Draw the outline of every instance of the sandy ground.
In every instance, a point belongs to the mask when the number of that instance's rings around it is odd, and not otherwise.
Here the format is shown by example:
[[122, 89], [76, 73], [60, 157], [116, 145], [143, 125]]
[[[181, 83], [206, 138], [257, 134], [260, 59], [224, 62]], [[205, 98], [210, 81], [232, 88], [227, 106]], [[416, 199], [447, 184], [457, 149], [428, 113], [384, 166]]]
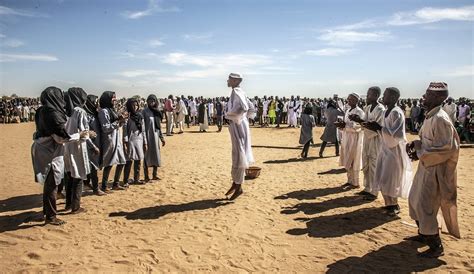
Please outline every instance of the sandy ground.
[[[197, 127], [190, 128], [185, 134], [168, 137], [166, 146], [161, 150], [165, 166], [158, 172], [164, 180], [151, 184], [137, 186], [102, 197], [92, 196], [89, 189], [84, 193], [83, 206], [89, 211], [85, 214], [60, 216], [69, 223], [61, 227], [46, 226], [34, 219], [41, 214], [41, 186], [34, 183], [30, 154], [31, 138], [35, 124], [0, 125], [0, 272], [26, 271], [109, 272], [125, 271], [142, 272], [154, 271], [191, 272], [333, 272], [415, 272], [422, 271], [445, 272], [474, 272], [474, 197], [473, 178], [474, 148], [462, 149], [458, 169], [458, 204], [462, 239], [458, 240], [442, 234], [446, 255], [438, 259], [417, 259], [415, 252], [426, 248], [402, 239], [417, 232], [408, 216], [407, 201], [401, 201], [402, 212], [399, 218], [392, 219], [384, 216], [380, 208], [383, 204], [380, 199], [369, 204], [355, 194], [356, 190], [344, 191], [340, 188], [346, 177], [337, 166], [337, 157], [317, 158], [318, 147], [310, 148], [310, 159], [299, 161], [298, 129], [252, 129], [252, 141], [258, 166], [262, 167], [261, 177], [245, 183], [243, 196], [233, 202], [225, 201], [223, 194], [230, 185], [230, 138], [226, 128], [220, 133], [197, 133]], [[322, 128], [318, 128], [314, 132], [318, 144]], [[334, 156], [334, 147], [329, 147], [324, 154]], [[64, 207], [63, 200], [59, 200], [59, 209]]]

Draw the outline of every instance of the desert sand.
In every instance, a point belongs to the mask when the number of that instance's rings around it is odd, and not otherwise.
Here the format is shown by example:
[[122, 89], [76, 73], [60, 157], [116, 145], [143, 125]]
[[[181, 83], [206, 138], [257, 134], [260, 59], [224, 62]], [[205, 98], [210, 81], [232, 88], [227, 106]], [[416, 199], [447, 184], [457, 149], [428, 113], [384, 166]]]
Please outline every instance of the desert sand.
[[[318, 147], [311, 147], [307, 161], [297, 159], [301, 149], [298, 145], [299, 129], [252, 128], [252, 143], [257, 166], [262, 167], [261, 175], [257, 179], [247, 181], [244, 186], [245, 193], [234, 202], [227, 201], [223, 195], [230, 185], [230, 138], [226, 128], [219, 134], [212, 125], [209, 133], [198, 133], [198, 127], [192, 127], [183, 134], [166, 138], [167, 144], [162, 150], [164, 165], [159, 171], [162, 181], [135, 187], [101, 197], [93, 196], [87, 188], [81, 204], [89, 211], [84, 214], [59, 216], [69, 223], [61, 227], [45, 226], [37, 219], [42, 210], [42, 186], [34, 182], [30, 152], [34, 123], [0, 125], [0, 272], [37, 272], [41, 271], [92, 272], [298, 272], [312, 273], [385, 272], [401, 273], [422, 271], [435, 272], [474, 272], [474, 196], [473, 177], [474, 149], [465, 147], [461, 150], [458, 168], [458, 205], [462, 239], [458, 240], [446, 234], [442, 235], [446, 255], [437, 259], [418, 259], [415, 253], [426, 248], [402, 239], [416, 233], [415, 223], [408, 216], [407, 200], [400, 201], [402, 211], [398, 219], [386, 217], [381, 211], [382, 199], [369, 203], [354, 194], [359, 190], [343, 191], [339, 186], [345, 183], [346, 176], [339, 166], [332, 147], [327, 148], [324, 159], [317, 158]], [[315, 128], [314, 135], [317, 146], [323, 128]], [[59, 200], [58, 209], [64, 209], [64, 200]]]

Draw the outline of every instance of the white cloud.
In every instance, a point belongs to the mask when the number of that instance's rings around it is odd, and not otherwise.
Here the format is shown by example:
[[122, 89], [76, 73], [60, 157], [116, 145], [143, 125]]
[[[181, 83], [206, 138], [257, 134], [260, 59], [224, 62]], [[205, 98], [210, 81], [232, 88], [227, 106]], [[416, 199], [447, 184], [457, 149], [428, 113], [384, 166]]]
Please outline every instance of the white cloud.
[[9, 47], [11, 48], [15, 48], [23, 46], [25, 44], [24, 42], [17, 39], [7, 39], [1, 42], [2, 47], [3, 46]]
[[345, 48], [322, 48], [324, 49], [314, 50], [308, 50], [304, 52], [308, 55], [315, 56], [338, 56], [347, 54], [353, 51], [353, 49]]
[[201, 34], [185, 34], [182, 36], [184, 40], [189, 41], [201, 43], [210, 43], [212, 38], [214, 37], [213, 33], [205, 33]]
[[132, 78], [144, 76], [154, 76], [161, 75], [160, 71], [156, 70], [131, 70], [127, 71], [124, 71], [119, 73], [119, 75], [124, 76], [122, 77]]
[[373, 28], [379, 26], [381, 24], [374, 19], [368, 19], [370, 20], [365, 20], [357, 23], [346, 25], [337, 26], [332, 29], [339, 30], [355, 30], [362, 29]]
[[155, 13], [172, 12], [179, 12], [180, 10], [179, 8], [175, 7], [163, 8], [160, 3], [163, 1], [155, 0], [149, 0], [147, 9], [140, 11], [126, 11], [122, 13], [122, 16], [129, 19], [139, 19], [146, 16], [149, 16]]
[[48, 15], [40, 13], [28, 11], [26, 10], [14, 9], [4, 6], [0, 6], [0, 15], [9, 16], [14, 16], [33, 17], [48, 17]]
[[234, 54], [212, 55], [196, 55], [185, 53], [177, 52], [175, 53], [170, 53], [164, 56], [162, 61], [167, 64], [179, 66], [186, 65], [193, 65], [201, 67], [245, 67], [258, 65], [262, 65], [272, 63], [269, 57], [264, 55], [252, 54]]
[[161, 40], [157, 39], [154, 39], [149, 41], [149, 45], [152, 47], [158, 47], [164, 45], [164, 44]]
[[6, 62], [27, 61], [42, 61], [46, 62], [57, 61], [58, 59], [57, 57], [49, 55], [39, 54], [8, 54], [0, 53], [0, 62]]
[[418, 24], [423, 24], [437, 22], [446, 20], [461, 21], [474, 21], [474, 6], [464, 6], [466, 7], [452, 8], [438, 8], [426, 7], [413, 12], [402, 12], [394, 14], [391, 19], [387, 23], [388, 25], [401, 26], [411, 25]]
[[450, 77], [473, 77], [474, 75], [474, 65], [467, 65], [465, 66], [458, 67], [449, 72], [444, 74], [443, 76]]
[[3, 38], [7, 37], [6, 36], [6, 35], [0, 33], [0, 39]]
[[319, 36], [319, 40], [325, 41], [329, 44], [334, 45], [351, 45], [358, 42], [378, 42], [385, 41], [391, 38], [390, 32], [381, 31], [377, 32], [362, 32], [350, 30], [326, 30], [323, 34]]

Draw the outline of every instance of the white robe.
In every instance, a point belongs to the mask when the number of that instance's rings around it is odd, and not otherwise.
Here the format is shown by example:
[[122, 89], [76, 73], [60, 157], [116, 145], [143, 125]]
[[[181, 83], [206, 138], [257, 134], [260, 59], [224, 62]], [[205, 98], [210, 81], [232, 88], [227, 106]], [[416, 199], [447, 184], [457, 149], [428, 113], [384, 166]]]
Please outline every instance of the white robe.
[[[371, 193], [375, 196], [377, 194], [374, 183], [375, 183], [375, 174], [377, 158], [380, 149], [381, 135], [377, 132], [363, 128], [364, 136], [363, 142], [362, 161], [362, 169], [364, 173], [364, 191]], [[366, 106], [364, 110], [366, 117], [365, 121], [370, 122], [376, 122], [380, 125], [383, 125], [385, 107], [381, 104], [377, 104], [371, 112], [371, 105]]]
[[446, 104], [443, 106], [443, 110], [447, 113], [450, 119], [453, 124], [456, 122], [457, 118], [456, 119], [457, 108], [456, 104], [452, 103], [450, 104]]
[[186, 114], [187, 116], [188, 114], [187, 109], [185, 104], [183, 100], [180, 100], [176, 110], [177, 114], [178, 112], [177, 119], [177, 123], [184, 122]]
[[288, 125], [291, 126], [297, 126], [297, 113], [295, 110], [295, 109], [297, 106], [297, 105], [296, 101], [290, 101], [288, 105]]
[[421, 149], [417, 151], [417, 155], [420, 160], [409, 197], [410, 217], [419, 222], [419, 229], [421, 234], [426, 235], [434, 235], [439, 233], [439, 226], [437, 218], [437, 214], [440, 207], [444, 218], [445, 224], [450, 234], [460, 239], [460, 234], [457, 216], [457, 175], [456, 170], [459, 154], [459, 146], [460, 142], [459, 137], [448, 116], [444, 110], [437, 106], [428, 113], [419, 134], [421, 141]]
[[353, 108], [355, 109], [350, 110], [350, 109], [345, 112], [344, 122], [346, 123], [345, 127], [342, 131], [341, 150], [339, 161], [340, 166], [344, 166], [347, 170], [348, 182], [349, 183], [355, 186], [359, 186], [359, 173], [362, 167], [362, 156], [363, 134], [362, 129], [360, 124], [349, 119], [349, 115], [355, 114], [359, 116], [363, 121], [365, 118], [365, 114], [363, 110], [358, 107]]
[[375, 179], [376, 191], [380, 191], [384, 195], [393, 198], [399, 198], [397, 197], [407, 198], [412, 184], [412, 172], [411, 161], [406, 152], [406, 146], [405, 117], [402, 109], [397, 106], [391, 110], [389, 115], [385, 117], [385, 112], [381, 130], [382, 140], [377, 160], [377, 165], [375, 175]]
[[[228, 101], [226, 112], [226, 117], [229, 121], [229, 130], [232, 146], [232, 163], [233, 175], [235, 170], [245, 171], [254, 161], [251, 145], [251, 139], [249, 126], [248, 122], [247, 113], [250, 109], [248, 100], [243, 91], [239, 88], [234, 88]], [[240, 184], [243, 178], [237, 180], [233, 178], [235, 183]]]

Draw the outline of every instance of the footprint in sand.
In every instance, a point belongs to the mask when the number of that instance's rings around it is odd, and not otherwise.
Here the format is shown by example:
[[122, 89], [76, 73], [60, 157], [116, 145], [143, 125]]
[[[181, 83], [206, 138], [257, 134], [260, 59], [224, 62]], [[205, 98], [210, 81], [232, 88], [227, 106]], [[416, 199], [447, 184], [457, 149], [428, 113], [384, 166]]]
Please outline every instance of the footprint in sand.
[[33, 260], [40, 260], [41, 258], [42, 257], [38, 254], [33, 252], [31, 252], [27, 254], [28, 258], [32, 259]]

